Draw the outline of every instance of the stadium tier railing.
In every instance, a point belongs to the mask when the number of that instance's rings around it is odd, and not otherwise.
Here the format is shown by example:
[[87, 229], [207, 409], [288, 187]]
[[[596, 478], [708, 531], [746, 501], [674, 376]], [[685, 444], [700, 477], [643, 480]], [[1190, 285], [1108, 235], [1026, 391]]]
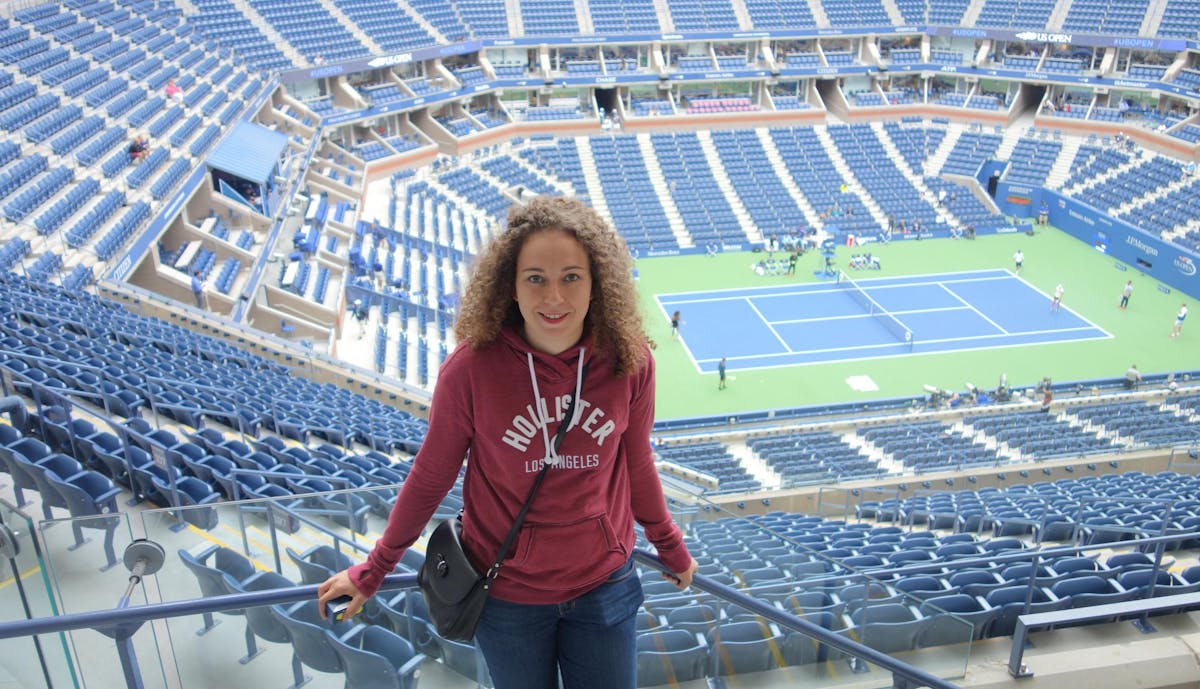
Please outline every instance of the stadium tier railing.
[[[70, 552], [72, 519], [34, 523], [0, 500], [0, 514], [21, 539], [12, 562], [16, 587], [0, 587], [0, 657], [20, 657], [18, 685], [93, 688], [280, 686], [305, 682], [314, 689], [342, 687], [347, 675], [309, 666], [312, 650], [271, 622], [286, 616], [308, 621], [320, 648], [327, 653], [338, 643], [329, 623], [311, 620], [316, 585], [332, 562], [363, 560], [368, 549], [363, 538], [326, 517], [293, 508], [305, 495], [271, 500], [251, 500], [194, 507], [118, 513], [118, 548], [124, 545], [124, 566], [101, 571], [98, 544]], [[722, 622], [744, 631], [747, 621], [756, 632], [750, 640], [694, 632], [692, 664], [675, 666], [679, 654], [648, 652], [642, 681], [664, 670], [667, 684], [683, 678], [684, 667], [699, 668], [698, 681], [770, 669], [791, 682], [820, 687], [867, 681], [905, 688], [923, 686], [951, 689], [956, 685], [942, 678], [964, 675], [972, 632], [971, 623], [947, 615], [956, 643], [925, 652], [887, 654], [868, 625], [863, 644], [853, 630], [833, 631], [823, 617], [798, 617], [743, 583], [736, 588], [702, 574], [688, 591], [677, 594], [695, 608], [700, 600], [723, 612]], [[410, 666], [392, 668], [398, 673], [418, 669], [422, 687], [462, 688], [491, 685], [474, 646], [450, 642], [433, 635], [414, 586], [421, 547], [413, 548], [366, 610], [338, 633], [365, 644], [357, 624], [379, 626], [408, 640], [414, 650]], [[634, 552], [650, 598], [665, 600], [663, 595], [649, 593], [661, 567], [653, 555], [640, 548]], [[717, 516], [755, 529], [748, 520], [689, 508], [677, 515], [680, 522]], [[204, 530], [194, 526], [207, 520], [187, 515], [191, 510], [215, 510], [217, 526]], [[207, 584], [185, 558], [217, 572]], [[331, 502], [360, 491], [337, 491], [316, 497]], [[394, 496], [397, 486], [370, 489], [380, 497]], [[665, 616], [657, 615], [658, 632], [666, 631]], [[31, 662], [33, 646], [39, 646], [40, 662]], [[373, 517], [373, 537], [383, 521]], [[868, 608], [856, 614], [868, 620]]]

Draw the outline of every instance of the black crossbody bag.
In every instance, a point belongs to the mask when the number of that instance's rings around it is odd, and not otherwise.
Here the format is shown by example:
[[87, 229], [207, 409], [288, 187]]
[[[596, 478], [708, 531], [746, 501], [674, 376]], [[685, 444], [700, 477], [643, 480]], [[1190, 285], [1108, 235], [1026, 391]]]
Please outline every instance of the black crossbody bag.
[[[462, 527], [461, 515], [452, 519], [443, 519], [436, 526], [428, 541], [425, 560], [418, 573], [417, 581], [425, 600], [426, 606], [439, 636], [453, 641], [468, 642], [473, 640], [490, 588], [518, 534], [530, 505], [551, 465], [548, 461], [538, 473], [528, 495], [492, 565], [486, 573], [481, 575], [469, 561], [462, 544]], [[573, 416], [577, 396], [573, 396], [553, 441], [553, 447], [555, 456]]]

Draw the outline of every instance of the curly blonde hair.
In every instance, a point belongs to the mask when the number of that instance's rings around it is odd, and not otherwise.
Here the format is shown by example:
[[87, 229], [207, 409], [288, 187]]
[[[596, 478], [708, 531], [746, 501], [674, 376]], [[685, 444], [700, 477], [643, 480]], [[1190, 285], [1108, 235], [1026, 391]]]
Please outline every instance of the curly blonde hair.
[[526, 239], [536, 232], [553, 229], [566, 230], [582, 245], [588, 256], [592, 282], [591, 298], [584, 329], [593, 334], [596, 347], [613, 356], [615, 373], [619, 375], [635, 371], [644, 363], [648, 338], [644, 329], [631, 272], [632, 261], [625, 242], [594, 210], [582, 202], [572, 198], [539, 196], [523, 206], [513, 206], [508, 215], [506, 230], [494, 238], [477, 258], [460, 307], [455, 329], [457, 338], [477, 348], [495, 341], [504, 325], [521, 327], [523, 320], [514, 297], [517, 257]]

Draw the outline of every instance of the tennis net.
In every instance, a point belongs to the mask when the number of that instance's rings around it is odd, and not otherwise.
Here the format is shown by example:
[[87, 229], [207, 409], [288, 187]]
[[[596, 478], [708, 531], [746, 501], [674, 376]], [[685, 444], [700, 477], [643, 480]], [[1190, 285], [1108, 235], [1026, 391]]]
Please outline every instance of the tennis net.
[[885, 309], [876, 301], [857, 283], [842, 271], [839, 271], [837, 284], [863, 308], [889, 330], [893, 335], [910, 348], [913, 346], [914, 338], [912, 330], [907, 327], [892, 314]]

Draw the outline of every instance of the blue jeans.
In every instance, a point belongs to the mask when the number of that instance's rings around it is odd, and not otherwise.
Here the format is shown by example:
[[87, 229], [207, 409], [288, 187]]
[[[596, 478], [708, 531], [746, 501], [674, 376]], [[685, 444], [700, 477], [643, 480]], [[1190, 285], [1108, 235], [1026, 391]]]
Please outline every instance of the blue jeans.
[[643, 600], [641, 584], [631, 559], [596, 589], [566, 603], [547, 605], [519, 604], [491, 598], [487, 602], [476, 635], [496, 689], [557, 689], [560, 672], [564, 689], [634, 689], [636, 685], [636, 614]]

